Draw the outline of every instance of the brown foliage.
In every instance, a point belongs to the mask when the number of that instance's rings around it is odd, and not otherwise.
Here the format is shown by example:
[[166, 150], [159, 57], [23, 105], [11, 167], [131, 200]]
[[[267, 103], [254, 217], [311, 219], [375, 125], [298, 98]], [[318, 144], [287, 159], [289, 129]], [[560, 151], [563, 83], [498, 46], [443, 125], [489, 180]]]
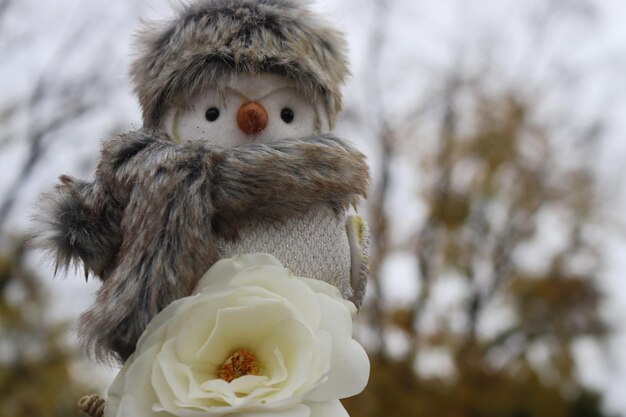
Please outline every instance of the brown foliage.
[[494, 371], [479, 367], [469, 367], [459, 370], [459, 377], [452, 381], [437, 379], [420, 379], [404, 363], [396, 362], [384, 363], [373, 361], [370, 384], [361, 395], [343, 401], [351, 416], [416, 417], [420, 416], [461, 417], [597, 417], [604, 416], [599, 411], [599, 396], [592, 391], [582, 390], [564, 396], [558, 387], [545, 385], [538, 374], [529, 366], [521, 366], [515, 370], [506, 370]]
[[24, 243], [20, 241], [0, 256], [0, 415], [15, 417], [63, 417], [79, 416], [76, 401], [85, 388], [78, 388], [71, 376], [69, 368], [73, 353], [64, 346], [63, 338], [67, 333], [67, 327], [62, 324], [58, 325], [49, 323], [46, 317], [47, 312], [42, 284], [24, 264]]
[[[554, 146], [555, 128], [536, 117], [536, 103], [511, 90], [488, 93], [479, 82], [454, 80], [443, 88], [439, 136], [433, 147], [415, 145], [424, 142], [415, 136], [398, 141], [400, 127], [384, 123], [379, 136], [383, 161], [370, 213], [375, 234], [372, 272], [375, 285], [371, 304], [362, 312], [382, 342], [371, 344], [372, 372], [368, 388], [362, 395], [344, 401], [352, 416], [548, 417], [601, 416], [600, 396], [582, 386], [572, 344], [583, 337], [600, 341], [609, 331], [600, 314], [603, 297], [596, 284], [602, 260], [589, 236], [598, 215], [597, 185], [587, 165], [564, 164], [561, 157], [563, 146]], [[384, 208], [389, 189], [395, 186], [388, 167], [417, 148], [422, 165], [421, 196], [428, 208], [422, 223], [415, 226], [412, 241], [395, 245], [389, 229], [397, 219]], [[397, 250], [414, 255], [417, 267], [418, 291], [411, 305], [397, 305], [385, 301], [380, 283], [384, 278], [382, 264]], [[463, 281], [467, 291], [451, 311], [437, 312], [429, 301], [437, 286], [452, 278]], [[436, 376], [422, 374], [418, 365], [421, 353], [434, 348], [446, 353], [452, 368]], [[485, 320], [499, 310], [511, 317], [496, 333], [482, 331]], [[391, 330], [401, 334], [408, 348], [391, 350], [385, 337]], [[557, 235], [562, 244], [548, 250], [538, 249], [544, 241]], [[460, 312], [465, 324], [462, 329], [451, 325], [451, 314]], [[460, 97], [471, 97], [470, 104], [459, 105]], [[429, 315], [430, 325], [423, 325]], [[543, 352], [539, 357], [531, 352]]]

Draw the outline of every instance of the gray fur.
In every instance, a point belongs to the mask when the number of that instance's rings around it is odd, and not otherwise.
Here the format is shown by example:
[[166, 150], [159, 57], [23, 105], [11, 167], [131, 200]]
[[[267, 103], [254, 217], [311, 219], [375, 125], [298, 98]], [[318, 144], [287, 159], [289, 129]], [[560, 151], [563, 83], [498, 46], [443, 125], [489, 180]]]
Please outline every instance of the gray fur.
[[39, 227], [31, 243], [47, 250], [54, 257], [55, 271], [59, 269], [68, 269], [72, 264], [76, 267], [83, 264], [86, 274], [90, 271], [97, 276], [106, 276], [114, 258], [120, 239], [119, 225], [120, 211], [114, 200], [101, 198], [102, 192], [100, 186], [64, 175], [59, 178], [59, 182], [54, 191], [41, 195], [33, 218]]
[[313, 103], [324, 102], [332, 126], [341, 107], [340, 87], [348, 74], [346, 55], [346, 44], [341, 34], [328, 26], [306, 8], [308, 2], [295, 0], [200, 0], [182, 7], [177, 16], [172, 20], [149, 24], [137, 36], [138, 56], [132, 65], [130, 73], [142, 108], [145, 127], [159, 128], [165, 114], [171, 105], [187, 106], [198, 91], [221, 84], [237, 74], [243, 73], [252, 74], [268, 72], [286, 76], [296, 80], [301, 92]]
[[305, 213], [314, 204], [330, 204], [338, 212], [343, 212], [365, 194], [368, 182], [368, 169], [363, 155], [349, 144], [329, 135], [282, 140], [272, 144], [251, 144], [236, 148], [220, 149], [201, 142], [174, 143], [169, 136], [148, 128], [122, 135], [104, 144], [94, 183], [88, 183], [64, 176], [56, 189], [42, 198], [38, 217], [41, 227], [37, 240], [39, 245], [48, 249], [59, 266], [66, 267], [72, 262], [80, 261], [103, 281], [93, 306], [82, 315], [79, 330], [84, 344], [97, 358], [104, 359], [112, 355], [122, 362], [134, 351], [137, 340], [152, 317], [172, 301], [190, 293], [201, 276], [220, 256], [217, 239], [236, 239], [243, 222], [255, 219], [278, 222]]

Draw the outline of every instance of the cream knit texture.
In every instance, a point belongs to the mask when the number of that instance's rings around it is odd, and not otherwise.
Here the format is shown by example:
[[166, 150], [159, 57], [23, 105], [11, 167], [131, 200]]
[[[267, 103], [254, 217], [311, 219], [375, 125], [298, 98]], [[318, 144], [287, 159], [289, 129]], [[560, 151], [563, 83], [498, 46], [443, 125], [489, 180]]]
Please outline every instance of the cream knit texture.
[[233, 242], [220, 240], [219, 245], [223, 258], [245, 253], [268, 253], [274, 256], [296, 275], [321, 280], [337, 287], [344, 298], [350, 299], [353, 293], [350, 283], [350, 246], [346, 230], [346, 214], [337, 215], [328, 204], [314, 207], [305, 214], [298, 217], [292, 217], [281, 223], [252, 223], [243, 227], [240, 232], [240, 240]]

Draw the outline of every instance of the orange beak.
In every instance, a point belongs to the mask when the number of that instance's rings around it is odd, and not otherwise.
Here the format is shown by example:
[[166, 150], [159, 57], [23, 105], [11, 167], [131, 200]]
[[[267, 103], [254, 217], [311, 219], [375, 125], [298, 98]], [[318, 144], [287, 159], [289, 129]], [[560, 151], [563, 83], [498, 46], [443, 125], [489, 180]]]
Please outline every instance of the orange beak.
[[268, 116], [267, 112], [263, 106], [256, 102], [247, 102], [240, 107], [237, 113], [236, 119], [239, 129], [243, 132], [249, 135], [258, 134], [266, 128], [268, 121]]

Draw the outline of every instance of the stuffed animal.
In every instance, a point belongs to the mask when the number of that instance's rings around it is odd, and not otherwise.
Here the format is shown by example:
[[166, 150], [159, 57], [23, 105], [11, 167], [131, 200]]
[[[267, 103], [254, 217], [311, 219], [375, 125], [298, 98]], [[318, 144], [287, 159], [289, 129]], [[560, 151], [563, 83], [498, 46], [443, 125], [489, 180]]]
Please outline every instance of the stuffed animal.
[[93, 306], [80, 317], [79, 333], [85, 345], [100, 361], [112, 357], [122, 362], [133, 353], [137, 340], [152, 317], [174, 300], [189, 295], [204, 272], [219, 259], [239, 253], [269, 252], [296, 274], [322, 280], [338, 287], [342, 295], [360, 307], [364, 295], [367, 272], [367, 227], [360, 218], [348, 216], [348, 210], [366, 195], [368, 171], [364, 156], [349, 143], [330, 134], [341, 106], [340, 86], [348, 73], [343, 38], [296, 0], [200, 0], [183, 7], [173, 20], [147, 26], [138, 38], [139, 51], [130, 71], [143, 112], [143, 128], [104, 142], [93, 182], [62, 175], [56, 189], [42, 196], [36, 217], [41, 227], [36, 242], [49, 250], [59, 268], [81, 263], [86, 271], [102, 280]]

